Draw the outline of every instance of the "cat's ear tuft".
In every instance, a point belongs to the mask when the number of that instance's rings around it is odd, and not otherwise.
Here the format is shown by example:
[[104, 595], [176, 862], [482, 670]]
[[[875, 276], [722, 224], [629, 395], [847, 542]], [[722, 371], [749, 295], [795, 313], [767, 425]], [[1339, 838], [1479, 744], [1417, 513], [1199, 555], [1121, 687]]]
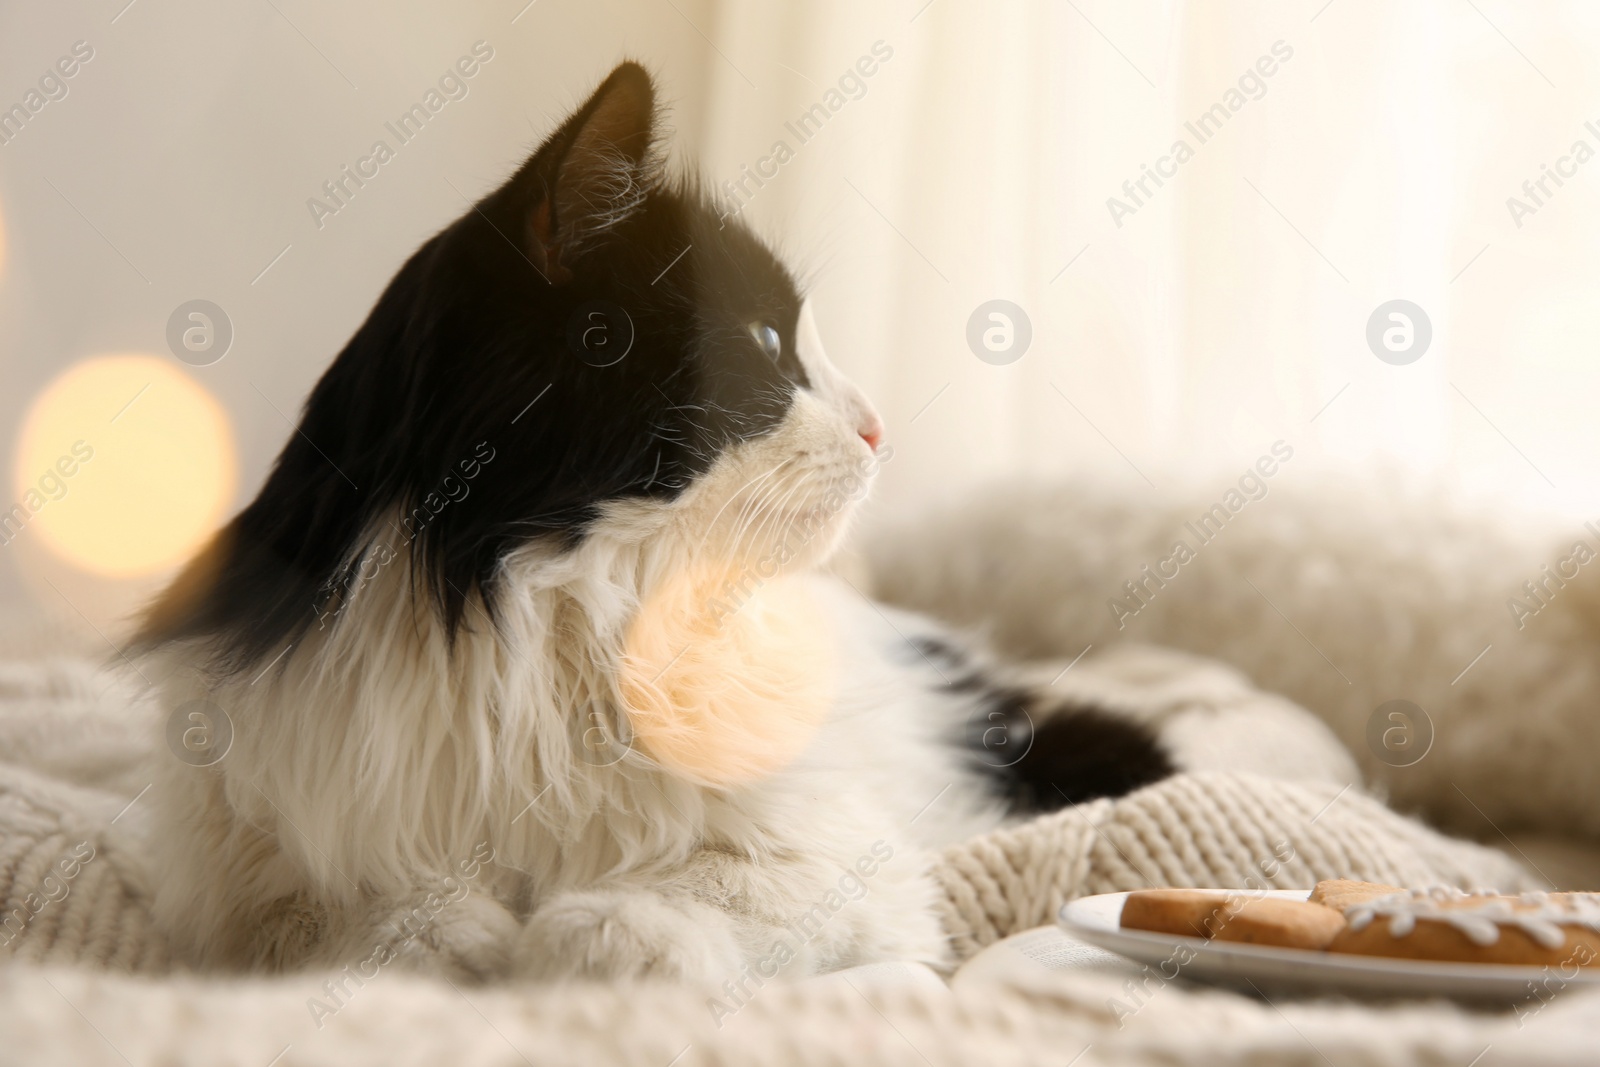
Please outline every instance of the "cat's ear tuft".
[[587, 244], [623, 219], [641, 203], [658, 177], [659, 163], [653, 152], [656, 117], [655, 89], [648, 71], [630, 60], [619, 65], [533, 157], [520, 176], [531, 183], [533, 193], [526, 230], [531, 258], [552, 281], [559, 282], [570, 276], [570, 265]]

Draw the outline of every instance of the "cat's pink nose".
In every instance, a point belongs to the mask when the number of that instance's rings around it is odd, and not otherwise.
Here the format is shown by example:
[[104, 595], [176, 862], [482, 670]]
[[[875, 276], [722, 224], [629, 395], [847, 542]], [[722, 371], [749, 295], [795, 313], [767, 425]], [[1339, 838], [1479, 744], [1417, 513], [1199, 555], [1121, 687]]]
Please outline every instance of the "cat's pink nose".
[[875, 413], [868, 416], [858, 429], [858, 434], [875, 453], [883, 437], [884, 431], [884, 426], [880, 418]]

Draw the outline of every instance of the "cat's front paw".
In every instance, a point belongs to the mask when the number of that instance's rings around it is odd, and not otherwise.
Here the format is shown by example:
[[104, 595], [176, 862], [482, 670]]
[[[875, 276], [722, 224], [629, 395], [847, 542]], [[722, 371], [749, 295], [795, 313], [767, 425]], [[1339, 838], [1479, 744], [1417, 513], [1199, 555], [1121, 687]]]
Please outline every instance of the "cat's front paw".
[[498, 901], [477, 893], [468, 893], [457, 900], [433, 894], [396, 906], [380, 925], [387, 947], [398, 965], [407, 969], [475, 983], [503, 977], [509, 972], [513, 950], [522, 931], [516, 917]]
[[515, 949], [513, 967], [517, 975], [544, 980], [566, 978], [619, 979], [640, 978], [716, 982], [738, 974], [742, 959], [727, 915], [701, 903], [671, 900], [655, 893], [631, 887], [561, 892], [540, 906], [527, 922]]

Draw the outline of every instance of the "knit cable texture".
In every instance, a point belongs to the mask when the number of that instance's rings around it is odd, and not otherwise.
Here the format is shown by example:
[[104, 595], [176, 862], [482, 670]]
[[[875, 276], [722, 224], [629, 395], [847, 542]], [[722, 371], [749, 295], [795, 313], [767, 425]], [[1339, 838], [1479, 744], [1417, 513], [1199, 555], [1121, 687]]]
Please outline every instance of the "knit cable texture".
[[1012, 933], [1051, 922], [1063, 903], [1081, 896], [1159, 886], [1270, 889], [1308, 888], [1324, 878], [1350, 877], [1405, 886], [1446, 884], [1467, 888], [1492, 886], [1514, 891], [1537, 887], [1532, 877], [1501, 853], [1444, 837], [1389, 810], [1364, 793], [1326, 785], [1310, 786], [1249, 775], [1210, 773], [1177, 776], [1122, 799], [1093, 801], [976, 838], [942, 852], [933, 870], [944, 889], [943, 919], [960, 960]]

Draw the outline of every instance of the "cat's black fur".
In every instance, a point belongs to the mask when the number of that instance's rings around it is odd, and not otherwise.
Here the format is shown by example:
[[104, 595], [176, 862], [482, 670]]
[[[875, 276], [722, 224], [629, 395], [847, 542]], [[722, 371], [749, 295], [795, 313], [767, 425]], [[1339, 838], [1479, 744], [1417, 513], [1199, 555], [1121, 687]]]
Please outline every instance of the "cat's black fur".
[[[508, 181], [423, 245], [400, 269], [366, 320], [312, 391], [296, 430], [259, 493], [152, 609], [139, 640], [145, 648], [185, 637], [210, 641], [213, 669], [226, 675], [251, 669], [312, 627], [337, 624], [340, 607], [370, 571], [406, 554], [453, 635], [476, 591], [493, 612], [497, 567], [510, 551], [534, 538], [574, 546], [605, 502], [630, 497], [672, 499], [731, 443], [773, 430], [807, 380], [794, 349], [801, 295], [790, 273], [741, 222], [726, 219], [692, 186], [666, 183], [651, 149], [656, 100], [645, 70], [626, 62]], [[1060, 718], [1029, 718], [1024, 695], [972, 675], [968, 681], [1019, 740], [1028, 729], [1026, 756], [997, 766], [996, 781], [1020, 807], [1043, 808], [1123, 792], [1170, 774], [1171, 765], [1147, 733], [1123, 720], [1082, 708]], [[783, 343], [775, 361], [751, 336], [752, 322], [773, 325]]]
[[[625, 497], [674, 498], [732, 441], [771, 430], [806, 377], [793, 352], [800, 295], [787, 269], [737, 220], [724, 221], [696, 189], [664, 183], [649, 149], [656, 108], [650, 78], [640, 66], [624, 63], [514, 176], [421, 247], [398, 272], [366, 320], [310, 394], [301, 421], [256, 499], [235, 518], [152, 614], [142, 636], [146, 644], [206, 634], [216, 640], [219, 666], [240, 671], [335, 612], [375, 552], [411, 551], [452, 631], [462, 622], [468, 596], [476, 588], [493, 609], [495, 566], [515, 545], [544, 536], [575, 544], [603, 502]], [[782, 358], [774, 364], [747, 331], [752, 321], [769, 321], [783, 337]], [[472, 469], [477, 472], [459, 501], [446, 485]], [[395, 513], [417, 518], [398, 527], [381, 525]], [[626, 357], [601, 367], [627, 339]], [[598, 200], [585, 195], [598, 185], [608, 196]], [[638, 201], [618, 212], [617, 197]]]
[[1066, 702], [1048, 705], [1019, 690], [999, 690], [992, 706], [1007, 733], [1017, 736], [1017, 745], [1027, 749], [1017, 762], [1001, 767], [1000, 783], [1014, 811], [1041, 812], [1104, 797], [1118, 797], [1172, 775], [1176, 768], [1150, 731], [1133, 722], [1100, 709]]
[[950, 689], [973, 694], [977, 702], [960, 741], [980, 764], [990, 769], [992, 782], [1014, 811], [1026, 813], [1044, 812], [1094, 799], [1121, 796], [1172, 775], [1177, 768], [1150, 730], [1124, 716], [1003, 682], [960, 647], [944, 639], [921, 638], [912, 642], [912, 650], [935, 667]]

